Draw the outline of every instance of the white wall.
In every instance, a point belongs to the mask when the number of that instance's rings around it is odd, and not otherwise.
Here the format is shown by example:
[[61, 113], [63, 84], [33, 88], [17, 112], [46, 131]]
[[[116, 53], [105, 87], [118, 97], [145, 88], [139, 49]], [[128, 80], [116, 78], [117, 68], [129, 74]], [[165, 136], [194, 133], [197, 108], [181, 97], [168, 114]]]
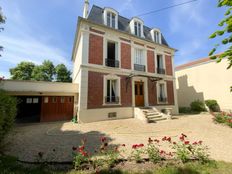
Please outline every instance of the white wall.
[[203, 100], [212, 99], [216, 99], [220, 105], [221, 109], [232, 109], [232, 94], [230, 91], [230, 86], [232, 86], [232, 69], [227, 70], [228, 63], [225, 58], [221, 63], [217, 63], [213, 61], [203, 63], [190, 67], [180, 70], [176, 71], [178, 100], [179, 106], [189, 106], [191, 102], [197, 99]]

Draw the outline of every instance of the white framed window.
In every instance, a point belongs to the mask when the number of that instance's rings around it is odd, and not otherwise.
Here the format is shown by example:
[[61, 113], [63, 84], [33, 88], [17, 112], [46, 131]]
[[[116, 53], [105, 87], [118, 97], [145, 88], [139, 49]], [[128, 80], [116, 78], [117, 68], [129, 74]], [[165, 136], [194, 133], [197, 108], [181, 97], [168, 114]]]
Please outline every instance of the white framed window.
[[156, 54], [156, 61], [157, 73], [160, 74], [165, 74], [165, 56], [162, 54]]
[[103, 103], [104, 105], [111, 104], [120, 104], [120, 77], [113, 75], [106, 75], [108, 76], [104, 76], [104, 99]]
[[115, 10], [111, 8], [105, 8], [104, 11], [104, 24], [108, 26], [109, 27], [113, 28], [118, 29], [118, 12]]
[[37, 98], [33, 98], [33, 103], [39, 103], [39, 99]]
[[142, 38], [144, 37], [143, 30], [143, 24], [144, 24], [142, 20], [136, 17], [134, 17], [133, 19], [132, 17], [132, 21], [131, 19], [129, 26], [130, 24], [131, 33], [139, 37], [143, 37]]
[[142, 64], [144, 64], [143, 59], [143, 50], [141, 49], [135, 48], [134, 57], [134, 64], [144, 65]]
[[151, 34], [152, 38], [155, 43], [162, 44], [161, 33], [159, 29], [155, 28], [151, 30]]
[[49, 99], [48, 97], [44, 97], [44, 103], [48, 103]]
[[31, 104], [32, 102], [32, 98], [26, 98], [26, 102], [27, 104]]
[[135, 21], [134, 26], [135, 35], [141, 37], [142, 33], [141, 34], [142, 29], [141, 28], [142, 26], [140, 22], [136, 22]]
[[157, 85], [157, 99], [158, 103], [167, 103], [167, 89], [166, 82], [158, 82]]

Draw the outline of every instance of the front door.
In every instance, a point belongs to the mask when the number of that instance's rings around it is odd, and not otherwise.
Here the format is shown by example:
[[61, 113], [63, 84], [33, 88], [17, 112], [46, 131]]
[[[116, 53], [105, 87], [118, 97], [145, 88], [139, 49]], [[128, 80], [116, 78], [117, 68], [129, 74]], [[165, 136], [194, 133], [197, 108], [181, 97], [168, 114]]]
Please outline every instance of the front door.
[[144, 106], [144, 83], [142, 82], [135, 82], [135, 87], [134, 85], [135, 93], [135, 106]]

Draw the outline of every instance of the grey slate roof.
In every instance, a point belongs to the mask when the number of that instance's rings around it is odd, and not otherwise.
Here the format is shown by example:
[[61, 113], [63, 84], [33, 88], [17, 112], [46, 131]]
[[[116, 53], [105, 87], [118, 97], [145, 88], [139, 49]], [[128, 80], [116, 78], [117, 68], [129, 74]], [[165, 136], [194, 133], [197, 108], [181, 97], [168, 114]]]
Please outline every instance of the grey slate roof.
[[[88, 19], [89, 20], [95, 23], [99, 24], [104, 25], [104, 20], [103, 15], [104, 9], [95, 5], [94, 4], [89, 14]], [[130, 20], [124, 17], [119, 15], [118, 18], [118, 30], [131, 34], [129, 25], [130, 21]], [[151, 34], [150, 35], [151, 28], [148, 27], [144, 25], [144, 33], [145, 39], [152, 41]], [[164, 45], [169, 46], [165, 39], [163, 35], [161, 33], [161, 38], [163, 46]]]

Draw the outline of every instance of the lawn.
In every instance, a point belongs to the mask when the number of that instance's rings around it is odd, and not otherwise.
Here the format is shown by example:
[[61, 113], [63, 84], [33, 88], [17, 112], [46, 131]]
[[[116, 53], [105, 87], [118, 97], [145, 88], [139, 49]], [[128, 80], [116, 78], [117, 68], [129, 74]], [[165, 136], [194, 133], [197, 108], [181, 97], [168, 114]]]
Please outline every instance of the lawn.
[[[154, 167], [154, 169], [146, 171], [145, 173], [152, 174], [206, 174], [230, 174], [232, 170], [232, 163], [221, 162], [217, 161], [212, 161], [206, 164], [201, 164], [197, 162], [193, 162], [184, 164], [180, 164], [176, 166], [171, 166]], [[87, 172], [83, 172], [77, 171], [70, 169], [58, 170], [52, 169], [46, 166], [38, 166], [30, 167], [28, 166], [26, 167], [18, 163], [16, 158], [7, 156], [0, 156], [0, 173], [3, 174], [28, 174], [26, 173], [33, 174], [42, 174], [40, 173], [47, 174], [74, 174], [89, 173]], [[114, 174], [121, 173], [135, 173], [137, 172], [115, 170], [111, 170], [113, 171], [105, 170], [107, 171], [102, 171], [98, 173], [116, 173]], [[138, 172], [136, 173], [141, 173], [141, 172], [136, 171]]]

